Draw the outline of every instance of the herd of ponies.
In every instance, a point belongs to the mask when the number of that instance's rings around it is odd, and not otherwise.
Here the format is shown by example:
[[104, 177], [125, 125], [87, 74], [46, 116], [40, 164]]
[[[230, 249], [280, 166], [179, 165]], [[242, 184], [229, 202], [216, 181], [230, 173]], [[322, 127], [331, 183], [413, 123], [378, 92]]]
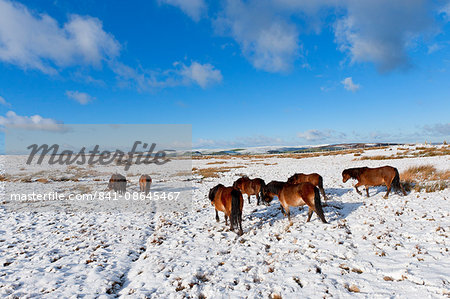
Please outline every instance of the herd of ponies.
[[[221, 183], [210, 189], [208, 197], [215, 208], [216, 216], [216, 221], [219, 222], [219, 211], [224, 213], [225, 217], [225, 224], [228, 225], [228, 218], [230, 222], [230, 228], [233, 232], [237, 227], [239, 236], [243, 234], [242, 225], [242, 212], [244, 203], [243, 194], [247, 194], [249, 205], [251, 196], [255, 195], [257, 199], [257, 205], [264, 204], [269, 205], [275, 196], [280, 200], [282, 214], [286, 215], [291, 225], [290, 207], [308, 205], [308, 209], [307, 223], [311, 218], [314, 211], [323, 223], [327, 223], [324, 214], [320, 194], [327, 200], [323, 184], [323, 177], [316, 173], [309, 174], [297, 173], [288, 178], [287, 182], [275, 181], [265, 184], [264, 180], [260, 178], [251, 179], [247, 176], [243, 176], [236, 180], [232, 186], [226, 187]], [[387, 192], [383, 198], [387, 199], [392, 187], [402, 191], [405, 196], [406, 194], [404, 187], [400, 184], [399, 173], [396, 168], [389, 166], [375, 168], [363, 167], [345, 169], [342, 173], [343, 183], [347, 182], [350, 178], [358, 180], [357, 184], [354, 186], [358, 194], [363, 195], [357, 188], [364, 185], [367, 197], [369, 197], [369, 187], [384, 185], [387, 187]], [[113, 174], [110, 179], [107, 189], [112, 190], [123, 195], [126, 191], [126, 186], [127, 182], [126, 177], [120, 174]], [[142, 175], [139, 180], [140, 192], [149, 193], [152, 180], [149, 175]]]
[[[228, 218], [230, 221], [230, 229], [233, 231], [238, 228], [238, 235], [243, 235], [242, 224], [242, 212], [244, 203], [243, 194], [247, 194], [249, 203], [250, 203], [250, 196], [254, 194], [257, 198], [257, 205], [261, 203], [268, 205], [276, 195], [281, 205], [281, 210], [284, 215], [288, 217], [289, 223], [292, 224], [290, 217], [290, 207], [307, 205], [309, 209], [308, 212], [307, 222], [309, 222], [314, 211], [323, 223], [327, 223], [324, 214], [320, 194], [321, 193], [325, 201], [327, 198], [323, 186], [323, 177], [316, 173], [308, 174], [296, 173], [287, 180], [287, 182], [273, 181], [267, 184], [260, 178], [251, 179], [247, 176], [243, 176], [235, 181], [232, 186], [226, 187], [221, 183], [210, 189], [208, 197], [215, 208], [216, 216], [216, 221], [219, 222], [219, 211], [224, 213], [225, 217], [225, 224], [228, 225]], [[401, 183], [400, 185], [399, 173], [396, 168], [389, 166], [375, 168], [363, 167], [345, 169], [342, 173], [343, 183], [347, 182], [350, 178], [358, 180], [357, 184], [354, 186], [358, 194], [363, 195], [357, 188], [364, 185], [367, 197], [369, 197], [369, 187], [384, 185], [387, 187], [387, 192], [383, 198], [387, 199], [392, 187], [402, 191], [403, 195], [407, 195]]]

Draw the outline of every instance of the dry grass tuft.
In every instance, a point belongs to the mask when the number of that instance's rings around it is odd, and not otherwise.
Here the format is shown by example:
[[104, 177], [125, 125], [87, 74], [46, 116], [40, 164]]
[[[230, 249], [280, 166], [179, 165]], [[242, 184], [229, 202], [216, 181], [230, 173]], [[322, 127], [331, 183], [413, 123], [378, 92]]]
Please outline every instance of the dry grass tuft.
[[441, 156], [450, 155], [450, 147], [417, 147], [412, 151], [407, 149], [403, 149], [399, 148], [403, 152], [399, 152], [395, 155], [385, 155], [367, 156], [363, 156], [360, 158], [354, 160], [381, 160], [400, 159], [409, 158], [422, 157], [426, 157]]
[[232, 169], [245, 168], [245, 166], [225, 166], [223, 167], [219, 167], [203, 168], [201, 169], [197, 168], [193, 168], [193, 174], [197, 174], [203, 177], [203, 178], [207, 178], [211, 177], [212, 178], [216, 178], [220, 177], [220, 174], [223, 173], [231, 171]]
[[405, 182], [405, 187], [408, 189], [413, 189], [418, 192], [424, 190], [427, 192], [432, 192], [444, 190], [450, 186], [449, 179], [450, 181], [450, 170], [442, 171], [438, 171], [434, 166], [430, 165], [422, 165], [418, 166], [413, 166], [402, 172], [400, 176], [401, 180]]
[[208, 162], [207, 165], [218, 164], [224, 164], [228, 162], [224, 161], [211, 161], [213, 162]]

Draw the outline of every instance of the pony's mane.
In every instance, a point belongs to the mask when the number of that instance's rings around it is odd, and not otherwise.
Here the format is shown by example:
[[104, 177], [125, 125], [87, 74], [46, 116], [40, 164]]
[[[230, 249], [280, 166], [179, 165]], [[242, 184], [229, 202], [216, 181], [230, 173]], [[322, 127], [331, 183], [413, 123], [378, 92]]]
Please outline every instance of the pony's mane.
[[259, 178], [252, 179], [254, 180], [252, 181], [256, 182], [260, 183], [261, 186], [265, 186], [265, 181], [263, 179]]
[[285, 184], [284, 182], [276, 181], [271, 181], [271, 182], [264, 186], [264, 192], [267, 192], [275, 194], [279, 194], [279, 193], [284, 185]]
[[224, 185], [223, 184], [219, 184], [217, 185], [210, 190], [209, 194], [208, 198], [209, 196], [210, 201], [214, 201], [216, 194], [219, 188], [224, 187]]
[[287, 182], [289, 183], [293, 181], [295, 179], [296, 179], [297, 176], [302, 175], [302, 173], [295, 173], [295, 174], [288, 178]]
[[343, 175], [346, 174], [347, 174], [351, 177], [355, 179], [358, 179], [360, 177], [361, 173], [367, 169], [367, 167], [360, 167], [356, 168], [352, 168], [346, 169], [343, 171]]

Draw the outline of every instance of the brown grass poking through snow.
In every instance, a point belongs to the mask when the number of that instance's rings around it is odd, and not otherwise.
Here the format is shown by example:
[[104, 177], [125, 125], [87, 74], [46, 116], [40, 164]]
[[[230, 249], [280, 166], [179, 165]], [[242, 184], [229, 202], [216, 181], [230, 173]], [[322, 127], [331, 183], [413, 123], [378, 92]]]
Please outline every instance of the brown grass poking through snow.
[[450, 155], [450, 148], [447, 146], [443, 147], [417, 147], [413, 150], [402, 149], [398, 148], [403, 152], [397, 152], [396, 155], [386, 155], [366, 156], [362, 156], [358, 159], [354, 160], [379, 160], [402, 159], [407, 158], [424, 157], [443, 156]]
[[223, 173], [228, 172], [233, 169], [244, 168], [246, 167], [244, 166], [226, 166], [222, 167], [216, 167], [197, 169], [199, 168], [193, 168], [193, 174], [197, 174], [202, 176], [204, 178], [213, 177], [211, 178], [216, 178], [220, 177], [220, 174]]
[[450, 187], [449, 179], [450, 181], [450, 170], [442, 171], [437, 170], [434, 166], [430, 165], [420, 165], [411, 167], [401, 173], [400, 177], [401, 181], [405, 182], [405, 186], [409, 189], [413, 189], [418, 192], [424, 190], [427, 192], [433, 192], [446, 189], [446, 188]]

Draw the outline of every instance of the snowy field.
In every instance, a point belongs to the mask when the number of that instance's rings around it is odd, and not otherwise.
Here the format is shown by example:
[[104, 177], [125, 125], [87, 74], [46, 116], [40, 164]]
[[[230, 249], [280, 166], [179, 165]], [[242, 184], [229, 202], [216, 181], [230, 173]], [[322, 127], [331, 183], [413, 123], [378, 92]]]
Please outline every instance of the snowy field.
[[[192, 161], [194, 169], [229, 167], [229, 171], [221, 173], [218, 177], [186, 176], [174, 173], [152, 173], [154, 190], [191, 190], [183, 194], [192, 204], [172, 213], [149, 205], [143, 210], [109, 208], [99, 211], [90, 211], [89, 206], [67, 203], [54, 203], [44, 209], [36, 205], [16, 207], [4, 195], [0, 208], [0, 296], [10, 298], [72, 297], [99, 298], [119, 297], [136, 298], [216, 298], [245, 297], [252, 298], [349, 297], [448, 298], [450, 294], [450, 189], [429, 193], [412, 191], [405, 196], [392, 192], [387, 200], [383, 199], [386, 187], [370, 188], [370, 199], [357, 194], [352, 186], [355, 182], [342, 183], [341, 171], [348, 167], [392, 165], [401, 172], [411, 166], [431, 164], [439, 170], [450, 170], [450, 156], [421, 157], [386, 160], [361, 160], [352, 154], [297, 159], [264, 156], [202, 159]], [[207, 197], [209, 189], [219, 183], [230, 185], [242, 174], [263, 179], [267, 182], [274, 180], [285, 180], [296, 172], [317, 172], [323, 176], [329, 206], [324, 208], [328, 224], [321, 223], [314, 213], [311, 223], [306, 223], [307, 209], [291, 208], [293, 226], [281, 215], [279, 201], [274, 200], [270, 206], [257, 206], [253, 196], [250, 205], [245, 199], [243, 219], [244, 235], [240, 237], [225, 226], [223, 214], [219, 214], [222, 222], [216, 223], [214, 210]], [[62, 192], [103, 190], [111, 173], [120, 170], [105, 166], [97, 168], [77, 181], [45, 182], [2, 181], [0, 187], [23, 191], [38, 188]], [[138, 191], [137, 183], [140, 173], [151, 173], [143, 167], [128, 175], [130, 191]], [[366, 151], [362, 156], [395, 155], [398, 147]], [[11, 174], [14, 178], [27, 176], [28, 168]], [[51, 171], [70, 172], [66, 166]], [[11, 170], [3, 166], [3, 175], [10, 174]], [[40, 174], [48, 179], [50, 174]]]

